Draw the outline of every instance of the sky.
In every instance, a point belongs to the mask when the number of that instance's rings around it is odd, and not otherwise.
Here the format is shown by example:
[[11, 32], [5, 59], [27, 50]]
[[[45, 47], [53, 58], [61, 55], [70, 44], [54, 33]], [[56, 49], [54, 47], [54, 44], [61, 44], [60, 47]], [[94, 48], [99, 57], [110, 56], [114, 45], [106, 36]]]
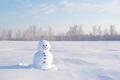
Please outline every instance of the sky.
[[0, 29], [4, 29], [4, 28], [8, 29], [12, 29], [16, 30], [17, 29], [21, 29], [26, 28], [30, 26], [35, 25], [38, 27], [42, 27], [46, 29], [47, 27], [51, 26], [55, 32], [62, 32], [68, 30], [69, 27], [75, 25], [73, 24], [82, 25], [85, 31], [90, 30], [92, 26], [101, 26], [101, 28], [105, 28], [110, 26], [111, 24], [116, 26], [117, 29], [120, 29], [120, 0], [0, 0]]

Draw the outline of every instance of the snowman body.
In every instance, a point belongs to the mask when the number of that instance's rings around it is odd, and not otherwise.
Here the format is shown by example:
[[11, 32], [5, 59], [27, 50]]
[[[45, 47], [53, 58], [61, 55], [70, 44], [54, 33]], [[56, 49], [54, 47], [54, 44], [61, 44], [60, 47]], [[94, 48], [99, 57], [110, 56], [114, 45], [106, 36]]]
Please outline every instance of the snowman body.
[[42, 41], [40, 41], [38, 45], [38, 51], [35, 53], [33, 61], [33, 66], [38, 69], [48, 69], [52, 67], [53, 57], [50, 51], [49, 52], [50, 46], [50, 45], [48, 41], [44, 40]]
[[46, 69], [51, 67], [53, 61], [53, 57], [51, 53], [48, 51], [43, 51], [45, 52], [39, 51], [34, 55], [34, 58], [33, 63], [35, 68], [42, 69]]

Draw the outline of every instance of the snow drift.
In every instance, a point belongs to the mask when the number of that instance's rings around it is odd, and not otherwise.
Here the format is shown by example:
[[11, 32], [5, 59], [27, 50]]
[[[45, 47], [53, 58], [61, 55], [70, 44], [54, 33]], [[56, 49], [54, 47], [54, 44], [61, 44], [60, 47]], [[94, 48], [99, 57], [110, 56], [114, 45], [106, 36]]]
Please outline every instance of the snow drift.
[[22, 42], [8, 41], [1, 41], [0, 44], [0, 80], [120, 80], [120, 42], [50, 42], [51, 44], [51, 52], [53, 53], [54, 59], [53, 63], [57, 65], [58, 66], [58, 70], [57, 71], [41, 70], [36, 69], [31, 66], [30, 64], [32, 64], [33, 60], [34, 53], [36, 52], [37, 48], [36, 46], [38, 42]]

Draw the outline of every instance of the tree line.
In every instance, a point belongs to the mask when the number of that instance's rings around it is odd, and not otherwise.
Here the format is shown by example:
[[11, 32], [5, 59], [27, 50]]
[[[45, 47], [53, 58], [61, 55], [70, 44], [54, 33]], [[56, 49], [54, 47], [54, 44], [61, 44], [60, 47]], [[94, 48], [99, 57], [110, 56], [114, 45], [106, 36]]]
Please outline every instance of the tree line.
[[45, 29], [44, 31], [42, 27], [38, 28], [37, 26], [31, 26], [25, 29], [20, 29], [15, 32], [15, 31], [4, 29], [0, 30], [0, 38], [1, 42], [3, 40], [20, 41], [36, 41], [44, 39], [51, 41], [120, 41], [120, 32], [116, 30], [114, 25], [110, 25], [110, 27], [102, 30], [100, 26], [96, 27], [98, 26], [93, 26], [91, 31], [90, 31], [86, 33], [81, 25], [74, 25], [70, 27], [69, 28], [66, 32], [64, 32], [55, 34], [53, 29], [52, 27], [48, 27], [48, 28], [45, 32]]

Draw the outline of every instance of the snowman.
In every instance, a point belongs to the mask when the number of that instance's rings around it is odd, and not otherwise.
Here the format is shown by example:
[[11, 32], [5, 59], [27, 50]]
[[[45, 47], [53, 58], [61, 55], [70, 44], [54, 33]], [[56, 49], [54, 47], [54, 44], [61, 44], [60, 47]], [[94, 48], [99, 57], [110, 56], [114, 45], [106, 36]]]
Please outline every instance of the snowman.
[[53, 57], [50, 51], [49, 52], [50, 48], [50, 43], [46, 40], [41, 40], [40, 42], [39, 40], [38, 47], [38, 51], [35, 53], [33, 61], [33, 67], [39, 69], [57, 69], [57, 68], [53, 63], [52, 65], [53, 59]]

